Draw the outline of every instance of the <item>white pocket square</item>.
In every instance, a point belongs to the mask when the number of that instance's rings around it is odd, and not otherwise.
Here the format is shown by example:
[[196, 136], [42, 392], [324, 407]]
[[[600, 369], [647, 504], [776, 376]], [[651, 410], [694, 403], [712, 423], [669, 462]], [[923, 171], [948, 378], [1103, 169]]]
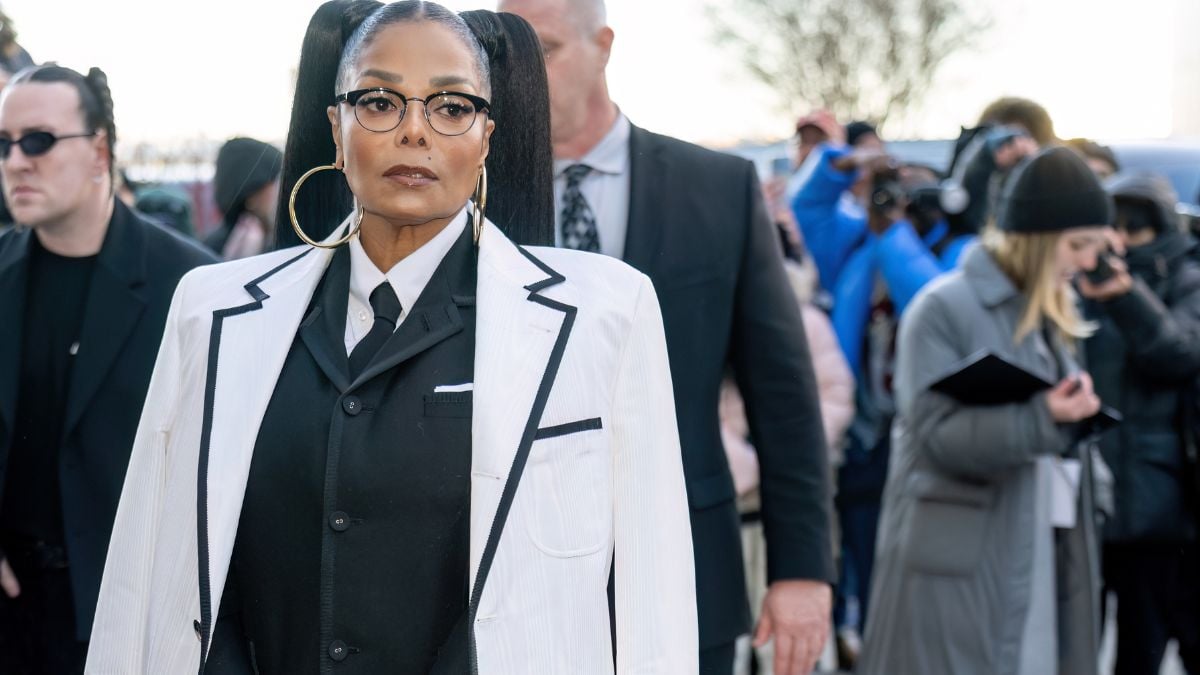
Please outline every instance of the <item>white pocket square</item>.
[[440, 385], [435, 387], [434, 393], [449, 393], [473, 391], [473, 383], [463, 383], [465, 384], [449, 385]]

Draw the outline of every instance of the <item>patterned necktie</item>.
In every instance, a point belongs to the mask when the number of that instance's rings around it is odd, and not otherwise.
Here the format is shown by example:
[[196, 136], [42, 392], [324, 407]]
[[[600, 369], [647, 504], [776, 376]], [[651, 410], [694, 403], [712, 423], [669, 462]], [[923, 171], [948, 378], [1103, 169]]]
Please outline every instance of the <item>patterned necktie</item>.
[[581, 181], [593, 170], [587, 164], [573, 164], [564, 171], [567, 180], [561, 215], [562, 247], [591, 252], [600, 252], [599, 238], [595, 216], [580, 189]]
[[385, 281], [373, 290], [369, 298], [374, 314], [375, 321], [367, 335], [354, 347], [349, 358], [351, 380], [356, 380], [373, 358], [395, 331], [397, 321], [402, 310], [402, 306], [390, 283]]

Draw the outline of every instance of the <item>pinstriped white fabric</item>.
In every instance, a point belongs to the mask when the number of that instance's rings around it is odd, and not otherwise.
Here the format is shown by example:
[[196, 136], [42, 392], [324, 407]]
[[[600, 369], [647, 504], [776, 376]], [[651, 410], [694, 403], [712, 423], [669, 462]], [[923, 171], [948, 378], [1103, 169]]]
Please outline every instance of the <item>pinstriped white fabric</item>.
[[[475, 625], [480, 674], [613, 673], [605, 587], [615, 549], [619, 673], [696, 673], [697, 651], [694, 577], [689, 520], [665, 344], [657, 301], [648, 279], [612, 258], [555, 249], [530, 249], [531, 261], [488, 223], [480, 244], [471, 509], [472, 582], [516, 451], [530, 424], [545, 431], [535, 441], [484, 588]], [[218, 608], [258, 427], [298, 323], [330, 256], [317, 250], [297, 259], [298, 249], [196, 270], [181, 282], [171, 310], [121, 500], [102, 587], [87, 670], [90, 675], [196, 673], [202, 650], [192, 623], [201, 618], [199, 540], [207, 542], [211, 610]], [[198, 472], [206, 406], [211, 408], [205, 530], [198, 531]], [[215, 312], [254, 303], [246, 284], [260, 277], [261, 307], [223, 317], [217, 344], [210, 350]], [[540, 419], [529, 420], [540, 387], [549, 391]], [[209, 407], [204, 393], [215, 371]], [[565, 340], [560, 359], [554, 347]]]

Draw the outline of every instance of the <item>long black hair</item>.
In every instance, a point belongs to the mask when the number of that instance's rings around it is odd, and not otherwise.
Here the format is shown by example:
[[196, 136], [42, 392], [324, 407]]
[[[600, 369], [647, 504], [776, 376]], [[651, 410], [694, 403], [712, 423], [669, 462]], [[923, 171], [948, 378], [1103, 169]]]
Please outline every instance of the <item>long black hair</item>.
[[548, 85], [542, 47], [534, 30], [523, 18], [511, 13], [474, 10], [462, 13], [462, 17], [483, 46], [489, 59], [492, 76], [491, 115], [497, 124], [490, 141], [490, 151], [486, 163], [488, 178], [487, 216], [507, 233], [511, 239], [525, 245], [554, 245], [553, 155], [550, 139], [550, 109]]
[[[478, 29], [465, 23], [463, 18], [430, 1], [404, 0], [384, 6], [370, 0], [332, 0], [322, 5], [311, 18], [302, 48], [290, 128], [284, 156], [279, 207], [281, 217], [287, 213], [289, 195], [298, 178], [309, 169], [332, 162], [336, 152], [326, 111], [339, 85], [339, 77], [383, 28], [398, 23], [425, 19], [446, 26], [462, 38], [473, 51], [485, 89], [491, 89], [491, 118], [497, 123], [488, 161], [489, 181], [503, 186], [495, 194], [489, 189], [488, 213], [504, 219], [498, 222], [509, 237], [519, 244], [546, 244], [553, 241], [553, 198], [549, 135], [548, 92], [540, 47], [527, 24], [503, 18], [498, 28], [485, 30], [492, 43], [490, 47], [477, 37]], [[319, 240], [330, 234], [352, 210], [352, 196], [343, 178], [314, 176], [297, 201], [297, 217], [308, 235]], [[281, 227], [277, 229], [277, 248], [301, 243], [291, 228]], [[545, 114], [531, 114], [522, 103], [529, 100], [545, 101]], [[496, 137], [502, 127], [512, 127], [500, 141], [504, 159], [497, 159]], [[533, 145], [540, 143], [544, 150], [518, 152], [518, 140]], [[540, 210], [523, 213], [526, 204], [541, 204]], [[540, 70], [540, 83], [531, 81], [534, 67]], [[537, 175], [537, 181], [519, 185], [517, 180], [530, 180]], [[510, 77], [523, 83], [520, 87], [507, 81]], [[530, 159], [532, 153], [540, 155], [537, 163]], [[495, 65], [497, 76], [488, 77]]]
[[[288, 218], [288, 202], [292, 189], [302, 174], [315, 167], [332, 163], [337, 153], [326, 111], [332, 100], [341, 54], [350, 37], [367, 17], [381, 7], [382, 3], [371, 0], [330, 0], [319, 7], [311, 18], [302, 44], [290, 124], [281, 172], [277, 220]], [[353, 197], [344, 179], [339, 176], [334, 180], [318, 173], [303, 190], [296, 207], [299, 221], [309, 235], [321, 239], [328, 235], [353, 208]], [[290, 226], [276, 227], [276, 245], [281, 248], [302, 243]]]
[[[10, 82], [8, 88], [26, 82], [47, 83], [65, 83], [73, 87], [77, 92], [87, 133], [104, 132], [109, 159], [109, 179], [115, 179], [115, 157], [116, 132], [113, 101], [106, 74], [101, 69], [92, 67], [85, 76], [72, 69], [50, 63], [21, 70]], [[110, 181], [110, 190], [115, 189], [115, 180]]]

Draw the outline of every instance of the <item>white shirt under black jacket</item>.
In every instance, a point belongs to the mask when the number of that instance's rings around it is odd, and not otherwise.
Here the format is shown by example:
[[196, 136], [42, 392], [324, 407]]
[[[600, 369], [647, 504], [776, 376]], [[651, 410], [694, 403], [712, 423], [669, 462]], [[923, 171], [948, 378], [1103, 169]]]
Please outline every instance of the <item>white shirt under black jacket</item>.
[[631, 124], [626, 116], [618, 112], [617, 119], [604, 137], [580, 159], [558, 159], [554, 160], [555, 226], [555, 245], [562, 247], [562, 209], [567, 180], [564, 172], [571, 166], [584, 163], [593, 169], [580, 183], [580, 190], [595, 216], [601, 254], [623, 259], [627, 232], [631, 189], [630, 178], [630, 143]]
[[350, 280], [345, 339], [347, 355], [368, 333], [374, 324], [374, 313], [369, 301], [372, 291], [385, 281], [389, 282], [401, 305], [401, 313], [396, 322], [397, 330], [403, 323], [440, 264], [468, 224], [467, 210], [463, 209], [453, 220], [428, 242], [398, 262], [384, 274], [368, 256], [357, 236], [348, 244], [350, 252]]

